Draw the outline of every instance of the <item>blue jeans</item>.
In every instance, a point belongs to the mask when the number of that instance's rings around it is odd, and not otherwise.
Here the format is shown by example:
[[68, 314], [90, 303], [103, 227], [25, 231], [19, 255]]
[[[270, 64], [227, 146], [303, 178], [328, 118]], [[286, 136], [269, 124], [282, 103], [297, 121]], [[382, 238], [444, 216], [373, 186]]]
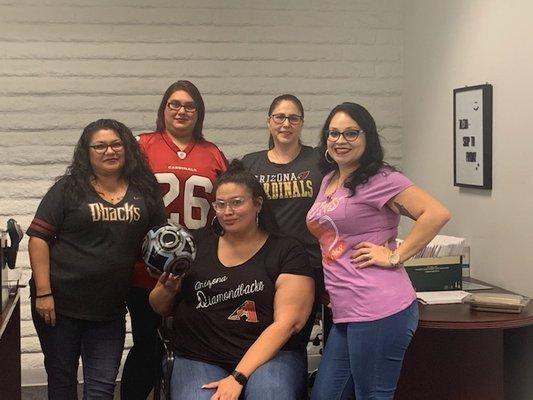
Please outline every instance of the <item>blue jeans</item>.
[[409, 307], [391, 316], [375, 321], [334, 324], [329, 335], [325, 350], [313, 388], [311, 400], [342, 400], [353, 399], [354, 393], [357, 400], [384, 400], [393, 399], [394, 394], [401, 370], [404, 355], [418, 324], [418, 305], [415, 300]]
[[[306, 364], [304, 352], [290, 351], [280, 351], [276, 356], [255, 370], [250, 376], [240, 399], [251, 400], [298, 400], [303, 399], [306, 388]], [[176, 355], [171, 380], [171, 400], [209, 400], [217, 390], [213, 389], [201, 389], [202, 385], [225, 378], [231, 372], [221, 367], [203, 362], [187, 359]]]
[[116, 379], [123, 351], [125, 334], [125, 318], [121, 317], [111, 321], [90, 321], [77, 319], [57, 314], [55, 326], [47, 325], [41, 317], [32, 309], [33, 320], [40, 342], [44, 357], [45, 366], [48, 377], [48, 400], [77, 400], [77, 373], [80, 355], [82, 360], [84, 381], [83, 394], [83, 399], [89, 400], [104, 399], [109, 400], [113, 399]]

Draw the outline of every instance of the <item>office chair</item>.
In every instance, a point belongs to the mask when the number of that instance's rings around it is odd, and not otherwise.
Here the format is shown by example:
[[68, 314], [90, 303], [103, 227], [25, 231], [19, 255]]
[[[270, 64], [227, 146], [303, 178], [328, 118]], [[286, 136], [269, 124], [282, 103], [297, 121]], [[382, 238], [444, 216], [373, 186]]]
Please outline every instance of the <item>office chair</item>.
[[171, 334], [173, 322], [173, 316], [162, 317], [162, 322], [158, 330], [159, 336], [164, 347], [163, 361], [163, 373], [160, 382], [154, 387], [153, 396], [153, 400], [170, 400], [170, 383], [174, 362], [174, 354], [171, 345]]

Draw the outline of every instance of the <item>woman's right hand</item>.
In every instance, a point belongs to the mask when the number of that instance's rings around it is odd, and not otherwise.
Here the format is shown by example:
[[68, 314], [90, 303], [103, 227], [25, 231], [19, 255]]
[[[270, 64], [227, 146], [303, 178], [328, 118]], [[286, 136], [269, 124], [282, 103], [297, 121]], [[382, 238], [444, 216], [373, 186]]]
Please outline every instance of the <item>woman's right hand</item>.
[[182, 277], [184, 276], [176, 276], [168, 272], [163, 272], [165, 273], [162, 273], [158, 280], [158, 284], [162, 284], [160, 285], [166, 290], [174, 293], [178, 293], [181, 289]]
[[55, 305], [54, 299], [52, 295], [40, 298], [36, 298], [35, 307], [37, 312], [40, 316], [45, 322], [45, 323], [50, 325], [55, 326], [56, 322]]
[[169, 315], [172, 313], [176, 296], [181, 290], [183, 275], [177, 276], [167, 272], [163, 272], [160, 276], [156, 285], [149, 295], [149, 301], [151, 306], [155, 312], [163, 316]]

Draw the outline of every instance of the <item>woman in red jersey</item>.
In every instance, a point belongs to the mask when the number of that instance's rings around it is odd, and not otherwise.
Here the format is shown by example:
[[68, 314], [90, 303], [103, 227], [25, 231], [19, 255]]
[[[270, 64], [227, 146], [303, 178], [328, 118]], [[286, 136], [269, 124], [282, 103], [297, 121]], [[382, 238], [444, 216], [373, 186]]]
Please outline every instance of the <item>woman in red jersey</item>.
[[[213, 182], [227, 167], [227, 161], [224, 155], [215, 144], [205, 140], [202, 132], [205, 108], [201, 94], [194, 84], [183, 79], [174, 83], [166, 90], [159, 106], [155, 132], [142, 134], [137, 138], [160, 185], [167, 214], [169, 220], [192, 230], [205, 227], [215, 216], [210, 203], [214, 201]], [[121, 385], [121, 399], [126, 400], [145, 400], [155, 384], [161, 376], [161, 346], [157, 332], [157, 327], [161, 321], [160, 316], [154, 313], [148, 302], [149, 291], [155, 286], [156, 280], [149, 276], [143, 263], [138, 263], [135, 268], [130, 292], [127, 301], [132, 323], [133, 345], [128, 355], [124, 368]]]

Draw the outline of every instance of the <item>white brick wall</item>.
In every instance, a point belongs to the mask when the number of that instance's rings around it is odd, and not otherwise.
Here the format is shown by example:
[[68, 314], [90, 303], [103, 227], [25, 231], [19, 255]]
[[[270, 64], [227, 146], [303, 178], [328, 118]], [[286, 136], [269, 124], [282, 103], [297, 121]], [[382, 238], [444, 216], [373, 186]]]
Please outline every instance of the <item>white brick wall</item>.
[[[375, 116], [382, 134], [389, 161], [399, 165], [401, 160], [402, 114], [402, 36], [400, 12], [401, 0], [311, 0], [231, 1], [209, 0], [182, 1], [176, 0], [73, 0], [0, 0], [0, 227], [8, 217], [15, 217], [26, 229], [40, 199], [57, 175], [63, 172], [72, 155], [73, 147], [85, 125], [101, 117], [115, 118], [127, 124], [137, 133], [153, 129], [160, 96], [169, 84], [178, 79], [189, 79], [199, 86], [206, 103], [205, 137], [219, 145], [229, 158], [264, 148], [267, 142], [266, 111], [273, 97], [286, 91], [300, 97], [306, 109], [304, 142], [315, 145], [322, 122], [331, 108], [345, 99], [365, 104]], [[25, 384], [42, 380], [42, 357], [32, 323], [25, 289], [22, 294], [22, 361]], [[17, 262], [23, 269], [23, 282], [28, 280], [30, 271], [25, 239]]]

